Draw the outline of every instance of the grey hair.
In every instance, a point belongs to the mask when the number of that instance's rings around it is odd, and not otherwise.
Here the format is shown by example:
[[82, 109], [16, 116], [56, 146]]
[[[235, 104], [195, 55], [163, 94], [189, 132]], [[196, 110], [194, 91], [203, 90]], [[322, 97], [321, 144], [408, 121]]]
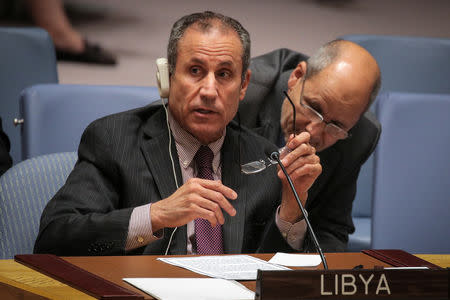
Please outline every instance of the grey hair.
[[318, 49], [307, 61], [307, 70], [305, 75], [307, 78], [311, 78], [319, 73], [334, 62], [338, 56], [340, 52], [340, 40], [334, 40], [327, 43]]
[[222, 25], [235, 31], [239, 37], [241, 42], [243, 51], [242, 54], [242, 81], [244, 81], [246, 73], [250, 63], [250, 51], [251, 45], [250, 36], [247, 30], [236, 20], [230, 17], [217, 13], [209, 11], [195, 13], [184, 16], [174, 23], [170, 35], [167, 50], [167, 55], [170, 75], [175, 71], [178, 51], [178, 44], [187, 29], [193, 24], [197, 24], [202, 31], [207, 32], [213, 27], [212, 21], [216, 20], [220, 21]]
[[[331, 64], [338, 58], [341, 53], [343, 43], [348, 41], [337, 39], [327, 43], [318, 49], [307, 61], [307, 70], [305, 75], [305, 79], [310, 78], [316, 75]], [[381, 78], [380, 74], [378, 74], [370, 93], [369, 100], [366, 110], [368, 109], [375, 100], [377, 96], [381, 86]]]

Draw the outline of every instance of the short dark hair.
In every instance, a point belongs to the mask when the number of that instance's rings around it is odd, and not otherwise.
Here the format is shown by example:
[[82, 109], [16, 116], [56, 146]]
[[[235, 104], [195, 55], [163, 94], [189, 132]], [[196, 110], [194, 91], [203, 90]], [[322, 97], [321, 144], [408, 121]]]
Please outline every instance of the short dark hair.
[[[341, 39], [337, 39], [329, 42], [324, 45], [317, 50], [307, 61], [307, 70], [304, 78], [311, 78], [319, 73], [334, 62], [335, 62], [341, 53], [343, 43], [349, 42]], [[366, 111], [374, 101], [380, 89], [381, 83], [381, 77], [379, 73], [370, 92], [369, 100]]]
[[169, 69], [169, 71], [172, 75], [175, 70], [178, 51], [178, 45], [179, 41], [183, 36], [187, 28], [196, 23], [202, 30], [207, 31], [213, 27], [212, 21], [216, 20], [220, 21], [222, 25], [235, 31], [238, 35], [242, 45], [242, 81], [244, 81], [246, 72], [250, 63], [250, 51], [251, 45], [250, 36], [247, 30], [236, 20], [230, 17], [225, 16], [221, 14], [209, 11], [195, 13], [184, 16], [175, 22], [171, 30], [170, 36], [167, 49], [167, 54]]

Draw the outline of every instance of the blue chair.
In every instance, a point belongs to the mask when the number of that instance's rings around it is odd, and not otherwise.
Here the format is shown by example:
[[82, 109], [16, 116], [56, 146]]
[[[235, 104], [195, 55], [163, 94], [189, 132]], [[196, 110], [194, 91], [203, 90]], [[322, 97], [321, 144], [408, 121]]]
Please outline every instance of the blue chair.
[[52, 40], [45, 30], [37, 28], [22, 28], [0, 27], [0, 113], [3, 120], [3, 127], [11, 142], [11, 154], [14, 163], [20, 162], [22, 156], [21, 151], [20, 127], [14, 127], [14, 119], [19, 117], [19, 97], [20, 91], [29, 86], [34, 84], [45, 83], [58, 83], [55, 52]]
[[382, 75], [382, 80], [381, 91], [394, 91], [420, 93], [450, 93], [450, 84], [447, 83], [450, 76], [450, 39], [438, 38], [414, 37], [394, 36], [372, 35], [345, 35], [340, 38], [352, 41], [360, 45], [369, 51], [378, 62]]
[[371, 221], [373, 178], [373, 155], [371, 155], [368, 160], [361, 168], [357, 183], [357, 193], [353, 204], [352, 213], [353, 222], [355, 227], [355, 232], [349, 236], [349, 241], [347, 246], [349, 251], [356, 252], [371, 248]]
[[158, 89], [154, 87], [95, 86], [83, 85], [67, 85], [45, 84], [30, 87], [22, 92], [20, 101], [21, 113], [23, 120], [22, 137], [23, 155], [24, 159], [49, 153], [75, 151], [77, 150], [82, 133], [89, 123], [103, 116], [144, 106], [159, 99]]
[[450, 253], [450, 239], [448, 233], [450, 226], [450, 194], [449, 190], [450, 176], [450, 125], [449, 121], [450, 109], [450, 94], [422, 94], [393, 92], [382, 95], [377, 104], [378, 117], [384, 128], [378, 146], [375, 157], [375, 173], [374, 197], [372, 215], [372, 248], [396, 248], [415, 253]]
[[[450, 93], [450, 85], [447, 80], [450, 76], [450, 39], [373, 35], [346, 35], [339, 38], [352, 41], [367, 49], [376, 59], [380, 67], [382, 75], [381, 91], [393, 91], [427, 93]], [[353, 217], [356, 229], [355, 233], [349, 237], [349, 250], [356, 251], [370, 248], [371, 207], [373, 199], [373, 189], [374, 155], [372, 155], [362, 167], [357, 185], [357, 192], [354, 203]], [[375, 110], [373, 105], [371, 110]]]
[[29, 254], [33, 252], [34, 243], [38, 233], [41, 213], [48, 202], [65, 182], [67, 177], [73, 168], [77, 158], [77, 154], [73, 151], [68, 153], [57, 153], [38, 157], [23, 161], [15, 165], [4, 174], [0, 178], [0, 259], [11, 259], [16, 254]]

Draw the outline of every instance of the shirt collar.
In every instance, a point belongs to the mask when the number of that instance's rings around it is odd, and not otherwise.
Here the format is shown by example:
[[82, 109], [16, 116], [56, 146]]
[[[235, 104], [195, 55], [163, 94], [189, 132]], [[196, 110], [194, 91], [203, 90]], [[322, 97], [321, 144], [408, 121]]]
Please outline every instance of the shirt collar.
[[[181, 126], [175, 119], [171, 113], [168, 109], [168, 119], [170, 128], [175, 141], [180, 161], [181, 167], [185, 169], [192, 165], [193, 158], [198, 150], [202, 144], [191, 134], [183, 128]], [[207, 145], [212, 151], [214, 155], [213, 162], [212, 161], [213, 172], [216, 174], [220, 164], [220, 151], [222, 147], [224, 140], [226, 132], [226, 128], [225, 128], [221, 137], [217, 140]]]

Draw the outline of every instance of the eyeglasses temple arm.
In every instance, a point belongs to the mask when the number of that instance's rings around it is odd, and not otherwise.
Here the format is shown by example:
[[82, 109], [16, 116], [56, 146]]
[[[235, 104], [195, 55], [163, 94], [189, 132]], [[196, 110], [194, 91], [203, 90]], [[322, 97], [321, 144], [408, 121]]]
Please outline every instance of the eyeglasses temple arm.
[[283, 91], [283, 92], [292, 106], [293, 110], [293, 132], [295, 136], [296, 134], [296, 130], [295, 126], [296, 122], [296, 110], [295, 106], [293, 102], [286, 91]]

